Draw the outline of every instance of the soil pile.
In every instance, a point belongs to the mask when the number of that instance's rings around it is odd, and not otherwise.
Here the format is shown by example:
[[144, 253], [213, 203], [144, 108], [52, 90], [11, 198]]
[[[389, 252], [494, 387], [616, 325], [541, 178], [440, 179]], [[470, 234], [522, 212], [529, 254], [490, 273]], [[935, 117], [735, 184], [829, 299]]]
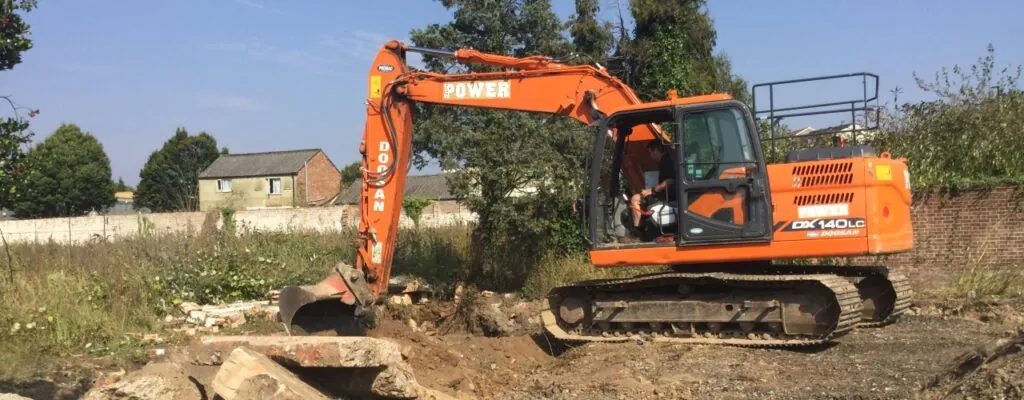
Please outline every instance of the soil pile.
[[997, 340], [963, 354], [955, 359], [951, 366], [944, 372], [935, 377], [922, 392], [923, 398], [979, 399], [983, 398], [1004, 399], [1024, 399], [1024, 329], [1014, 337]]

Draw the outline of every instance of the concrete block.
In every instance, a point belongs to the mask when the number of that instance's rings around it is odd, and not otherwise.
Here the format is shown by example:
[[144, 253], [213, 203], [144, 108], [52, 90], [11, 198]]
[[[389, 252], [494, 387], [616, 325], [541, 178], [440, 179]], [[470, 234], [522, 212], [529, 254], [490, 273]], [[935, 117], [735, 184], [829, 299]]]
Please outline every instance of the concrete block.
[[317, 389], [304, 382], [287, 369], [255, 350], [240, 347], [233, 350], [216, 375], [212, 384], [214, 392], [225, 400], [244, 399], [291, 400], [307, 399], [312, 400], [325, 400], [330, 399]]
[[367, 368], [383, 367], [404, 362], [399, 345], [395, 342], [369, 337], [288, 336], [206, 336], [190, 348], [190, 357], [194, 363], [201, 365], [219, 365], [234, 348], [245, 346], [256, 350], [281, 363], [304, 367]]

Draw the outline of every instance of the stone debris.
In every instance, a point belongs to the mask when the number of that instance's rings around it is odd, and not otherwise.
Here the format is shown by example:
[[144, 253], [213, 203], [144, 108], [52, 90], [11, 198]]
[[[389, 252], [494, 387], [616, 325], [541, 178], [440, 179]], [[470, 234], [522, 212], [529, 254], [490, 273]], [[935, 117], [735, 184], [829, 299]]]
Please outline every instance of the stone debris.
[[174, 326], [174, 330], [191, 335], [202, 333], [219, 332], [220, 329], [231, 328], [237, 328], [245, 324], [250, 320], [258, 319], [272, 321], [278, 321], [279, 308], [272, 300], [266, 301], [251, 301], [239, 302], [222, 305], [205, 305], [201, 306], [190, 302], [183, 302], [177, 307], [183, 316], [179, 317], [168, 315], [164, 320], [165, 325]]
[[189, 348], [187, 359], [195, 365], [221, 365], [214, 386], [215, 392], [225, 399], [255, 397], [242, 395], [243, 383], [247, 382], [245, 388], [258, 398], [290, 399], [295, 398], [322, 398], [305, 394], [305, 384], [331, 397], [346, 396], [370, 396], [376, 398], [407, 399], [450, 399], [450, 397], [423, 387], [416, 382], [411, 366], [406, 361], [406, 354], [396, 342], [369, 337], [285, 336], [206, 336]]
[[189, 348], [189, 356], [192, 362], [198, 365], [220, 365], [235, 348], [244, 346], [258, 351], [276, 360], [284, 360], [295, 365], [305, 367], [363, 368], [374, 368], [398, 364], [404, 362], [398, 343], [375, 338], [358, 336], [350, 337], [308, 336], [206, 336]]
[[192, 382], [180, 366], [170, 363], [153, 363], [110, 384], [95, 386], [81, 398], [85, 400], [104, 400], [127, 399], [137, 400], [178, 399], [198, 399], [202, 398], [199, 388]]
[[238, 347], [232, 351], [230, 355], [218, 371], [212, 384], [213, 391], [224, 400], [245, 399], [291, 400], [308, 399], [312, 400], [321, 399], [325, 400], [330, 399], [319, 390], [304, 382], [284, 367], [278, 364], [263, 354], [251, 349], [243, 347]]

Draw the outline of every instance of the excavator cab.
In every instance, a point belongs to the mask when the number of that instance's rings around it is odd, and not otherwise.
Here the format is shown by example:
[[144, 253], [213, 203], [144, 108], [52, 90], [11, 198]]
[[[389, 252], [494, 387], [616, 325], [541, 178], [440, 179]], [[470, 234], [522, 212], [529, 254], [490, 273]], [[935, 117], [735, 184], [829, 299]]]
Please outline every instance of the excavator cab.
[[[590, 187], [585, 231], [595, 251], [627, 247], [684, 246], [721, 243], [766, 242], [772, 239], [771, 202], [765, 165], [751, 113], [743, 103], [733, 100], [625, 110], [611, 115], [594, 124], [594, 150], [590, 162]], [[651, 188], [659, 183], [659, 161], [651, 159], [648, 143], [661, 140], [674, 167], [675, 182], [664, 190], [644, 199], [641, 226], [633, 226], [630, 197], [644, 188]], [[630, 188], [623, 180], [626, 162], [642, 172], [644, 187]], [[641, 137], [632, 133], [635, 126], [655, 124], [666, 137]]]

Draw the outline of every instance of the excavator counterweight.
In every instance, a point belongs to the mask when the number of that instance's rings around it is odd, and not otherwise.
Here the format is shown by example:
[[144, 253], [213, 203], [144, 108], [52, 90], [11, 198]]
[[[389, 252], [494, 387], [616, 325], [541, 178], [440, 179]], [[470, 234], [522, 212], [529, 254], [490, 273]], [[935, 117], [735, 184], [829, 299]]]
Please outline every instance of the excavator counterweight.
[[[807, 258], [874, 256], [908, 251], [913, 244], [909, 174], [905, 161], [867, 146], [845, 146], [847, 131], [832, 131], [842, 146], [790, 152], [784, 163], [767, 163], [754, 117], [761, 113], [723, 93], [681, 97], [672, 92], [662, 101], [642, 102], [630, 87], [598, 66], [565, 64], [544, 56], [519, 58], [462, 49], [453, 51], [417, 48], [393, 41], [384, 44], [371, 65], [367, 83], [367, 117], [360, 149], [362, 155], [357, 256], [352, 265], [338, 262], [324, 280], [315, 285], [285, 287], [281, 294], [281, 318], [291, 334], [363, 334], [358, 317], [386, 296], [404, 187], [411, 156], [414, 103], [520, 111], [572, 118], [585, 125], [594, 150], [587, 163], [586, 196], [576, 206], [594, 267], [604, 268], [661, 265], [665, 272], [622, 279], [583, 281], [557, 287], [548, 294], [541, 317], [548, 334], [566, 341], [625, 341], [640, 335], [655, 340], [752, 346], [803, 346], [834, 340], [861, 326], [879, 326], [895, 321], [910, 306], [911, 290], [905, 277], [878, 265], [826, 265], [795, 262]], [[405, 61], [408, 51], [502, 68], [496, 72], [445, 74], [410, 70]], [[771, 149], [775, 151], [774, 124], [782, 117], [830, 112], [789, 107], [767, 111], [773, 127]], [[868, 110], [866, 90], [863, 105], [830, 102], [847, 110]]]

